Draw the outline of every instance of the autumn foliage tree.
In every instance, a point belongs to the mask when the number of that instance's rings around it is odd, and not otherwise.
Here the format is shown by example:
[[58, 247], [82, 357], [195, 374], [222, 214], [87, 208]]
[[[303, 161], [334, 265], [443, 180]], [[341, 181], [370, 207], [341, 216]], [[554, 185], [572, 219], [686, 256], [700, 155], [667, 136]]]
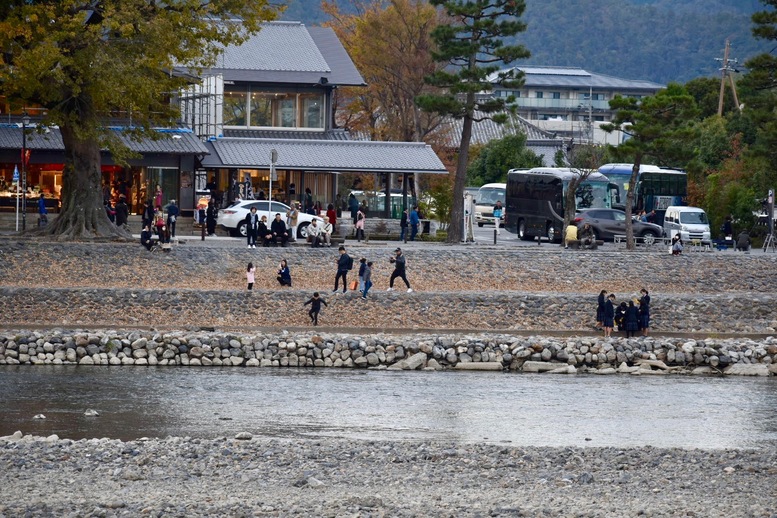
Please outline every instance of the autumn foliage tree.
[[522, 83], [521, 73], [514, 69], [499, 71], [501, 67], [520, 59], [529, 57], [529, 52], [521, 44], [509, 45], [504, 42], [527, 28], [520, 18], [525, 9], [525, 2], [521, 0], [431, 0], [432, 5], [440, 6], [451, 20], [435, 28], [432, 34], [436, 47], [432, 56], [446, 67], [426, 77], [428, 84], [441, 89], [441, 93], [429, 93], [418, 96], [417, 103], [426, 111], [462, 119], [463, 124], [453, 184], [453, 202], [447, 241], [453, 243], [461, 241], [464, 235], [464, 192], [473, 122], [478, 118], [477, 112], [484, 113], [483, 118], [491, 117], [495, 122], [504, 123], [508, 119], [505, 110], [510, 110], [514, 97], [498, 98], [481, 95], [491, 90], [496, 83], [508, 88], [518, 88]]
[[10, 0], [0, 3], [0, 91], [14, 107], [39, 106], [46, 110], [42, 124], [59, 126], [65, 149], [61, 213], [44, 231], [61, 239], [128, 238], [129, 234], [110, 223], [103, 207], [100, 167], [102, 148], [109, 149], [117, 159], [128, 154], [118, 135], [107, 122], [110, 117], [131, 118], [134, 137], [159, 137], [152, 129], [178, 119], [177, 107], [170, 102], [170, 96], [184, 87], [189, 79], [171, 73], [177, 64], [186, 64], [195, 72], [202, 67], [210, 66], [222, 46], [240, 42], [259, 29], [260, 22], [274, 18], [276, 13], [266, 0], [177, 0], [171, 3], [148, 0], [78, 0], [44, 1]]

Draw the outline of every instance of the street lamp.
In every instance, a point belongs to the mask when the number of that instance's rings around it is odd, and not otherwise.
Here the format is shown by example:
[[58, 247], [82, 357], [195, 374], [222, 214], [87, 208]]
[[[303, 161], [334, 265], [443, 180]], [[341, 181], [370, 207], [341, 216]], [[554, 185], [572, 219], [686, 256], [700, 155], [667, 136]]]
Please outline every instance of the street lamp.
[[25, 110], [22, 119], [22, 127], [23, 131], [22, 136], [22, 154], [21, 158], [22, 164], [22, 175], [21, 179], [22, 191], [22, 231], [26, 231], [27, 198], [26, 194], [27, 188], [27, 179], [26, 162], [27, 157], [26, 134], [26, 129], [30, 122], [30, 118]]

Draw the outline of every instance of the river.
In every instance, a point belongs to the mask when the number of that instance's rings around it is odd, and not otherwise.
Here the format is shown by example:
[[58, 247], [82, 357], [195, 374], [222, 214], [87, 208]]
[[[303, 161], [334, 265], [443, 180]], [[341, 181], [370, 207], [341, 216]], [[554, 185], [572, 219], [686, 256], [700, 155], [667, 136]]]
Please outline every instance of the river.
[[[190, 436], [195, 437], [231, 437], [242, 430], [265, 437], [334, 437], [376, 440], [448, 440], [452, 442], [503, 444], [518, 446], [601, 446], [624, 447], [648, 446], [716, 449], [757, 447], [765, 442], [777, 444], [777, 378], [718, 378], [679, 376], [579, 375], [565, 376], [463, 372], [410, 372], [320, 369], [174, 368], [156, 367], [88, 368], [69, 366], [0, 366], [0, 437], [17, 431], [75, 439], [101, 437], [130, 440], [142, 437]], [[84, 417], [87, 407], [99, 411], [100, 417]], [[47, 419], [32, 419], [37, 414], [44, 414]]]

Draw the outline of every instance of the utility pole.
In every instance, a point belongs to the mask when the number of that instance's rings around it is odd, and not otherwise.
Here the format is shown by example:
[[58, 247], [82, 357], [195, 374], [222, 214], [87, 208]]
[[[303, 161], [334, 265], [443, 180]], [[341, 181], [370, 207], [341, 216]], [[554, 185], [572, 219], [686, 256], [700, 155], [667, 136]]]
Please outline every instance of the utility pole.
[[735, 104], [741, 113], [742, 107], [738, 100], [734, 79], [731, 73], [737, 71], [730, 63], [738, 64], [738, 60], [734, 58], [729, 58], [730, 48], [730, 42], [727, 38], [725, 42], [724, 57], [722, 58], [714, 58], [718, 61], [722, 61], [722, 65], [720, 69], [721, 73], [721, 83], [719, 96], [718, 115], [722, 117], [723, 111], [726, 78], [728, 78], [731, 85], [735, 103]]

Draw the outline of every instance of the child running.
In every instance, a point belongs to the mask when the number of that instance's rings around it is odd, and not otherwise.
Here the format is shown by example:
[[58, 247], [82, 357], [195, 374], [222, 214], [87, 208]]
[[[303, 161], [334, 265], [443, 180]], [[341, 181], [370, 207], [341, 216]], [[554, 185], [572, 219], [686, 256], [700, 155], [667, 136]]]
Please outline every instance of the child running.
[[303, 304], [306, 305], [311, 304], [311, 308], [308, 313], [311, 320], [311, 322], [314, 326], [318, 326], [318, 315], [321, 309], [322, 302], [325, 306], [329, 306], [328, 305], [325, 300], [319, 297], [319, 292], [314, 292], [313, 297]]
[[246, 275], [248, 284], [247, 288], [250, 292], [252, 290], [255, 280], [255, 268], [250, 261], [247, 266]]

